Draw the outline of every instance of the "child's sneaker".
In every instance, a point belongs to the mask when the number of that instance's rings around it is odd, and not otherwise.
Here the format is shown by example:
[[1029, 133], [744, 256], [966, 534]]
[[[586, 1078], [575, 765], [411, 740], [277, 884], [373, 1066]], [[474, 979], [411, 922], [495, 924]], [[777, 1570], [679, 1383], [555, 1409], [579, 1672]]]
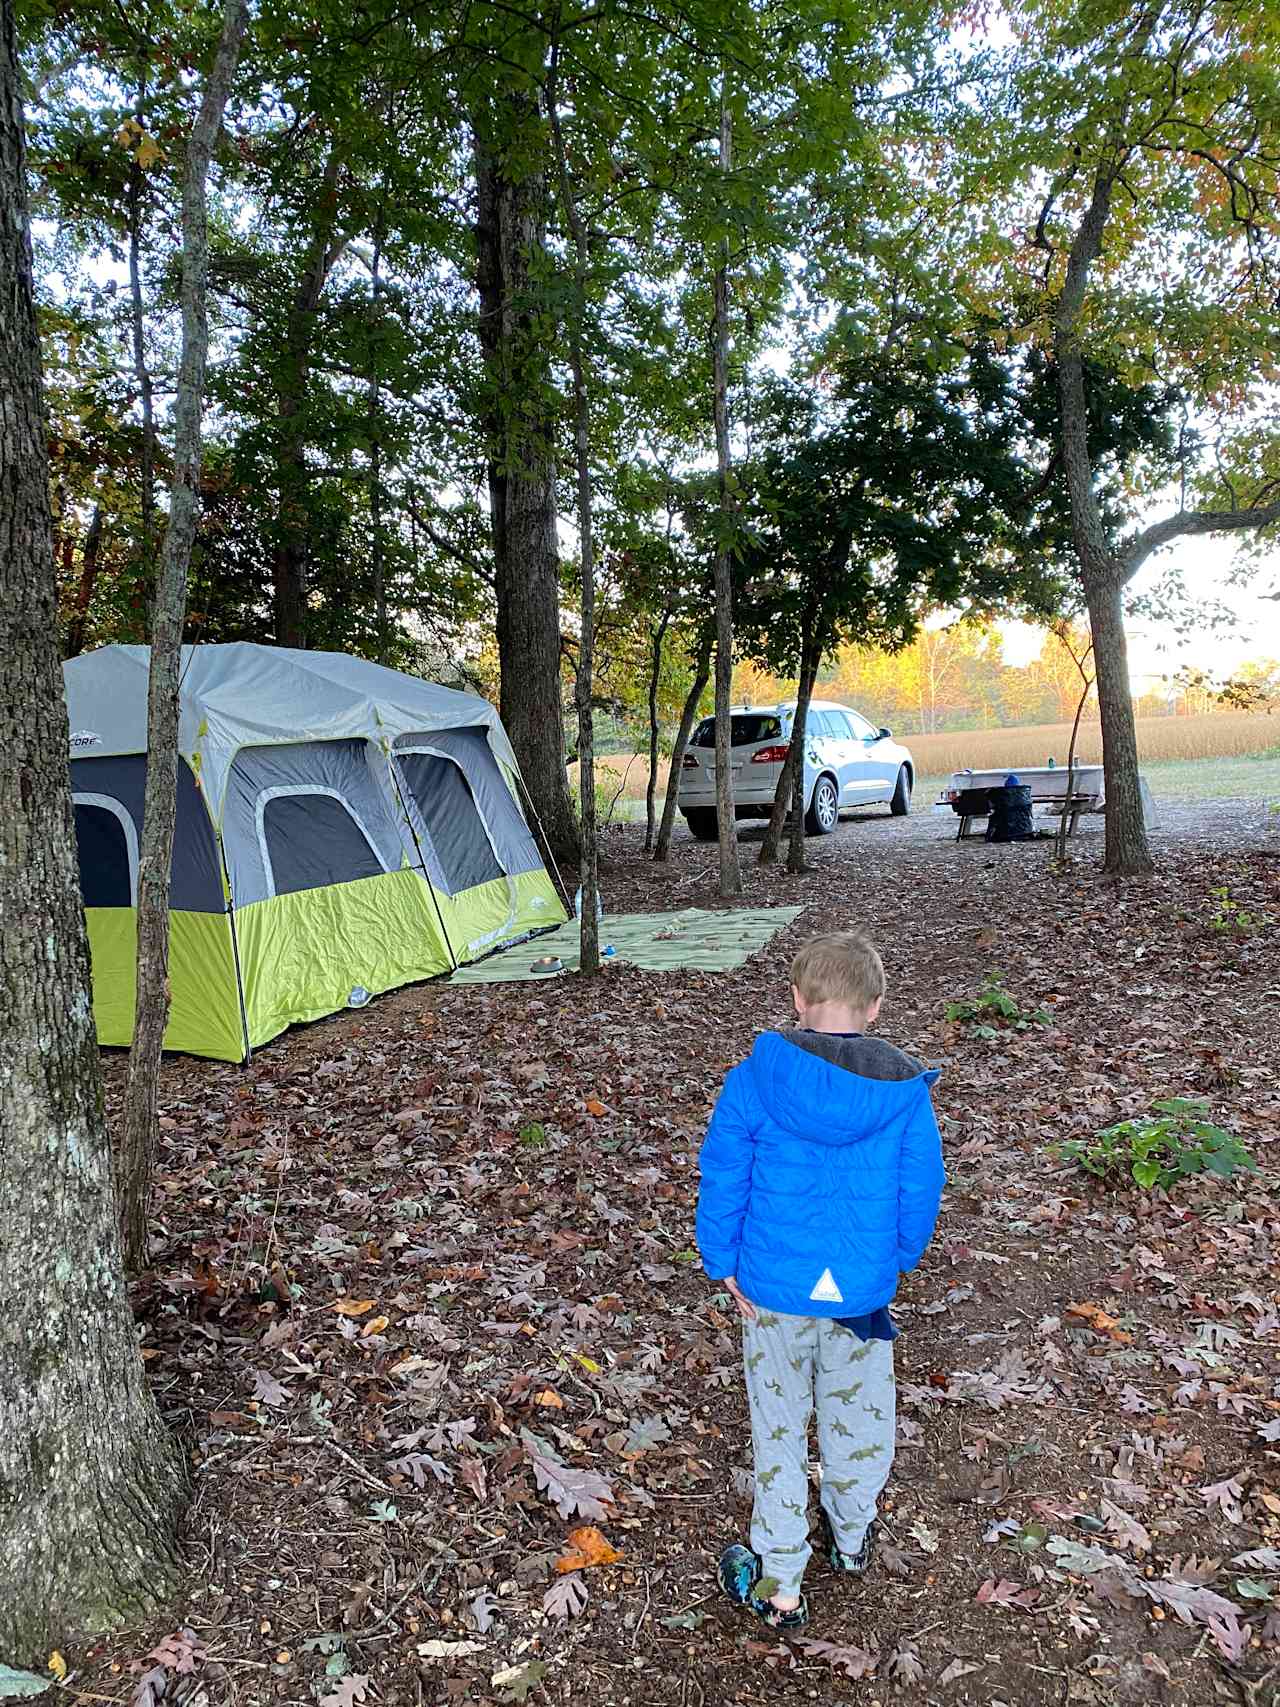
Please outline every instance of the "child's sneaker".
[[771, 1629], [785, 1632], [802, 1628], [808, 1620], [807, 1604], [803, 1598], [796, 1609], [782, 1610], [754, 1592], [763, 1575], [762, 1561], [749, 1547], [739, 1543], [730, 1546], [720, 1558], [717, 1575], [720, 1584], [730, 1599], [744, 1607]]
[[826, 1555], [832, 1569], [840, 1574], [858, 1577], [865, 1574], [873, 1558], [878, 1531], [878, 1521], [873, 1519], [867, 1528], [857, 1550], [851, 1553], [842, 1551], [837, 1545], [829, 1517], [824, 1507], [821, 1512], [822, 1525], [826, 1544]]

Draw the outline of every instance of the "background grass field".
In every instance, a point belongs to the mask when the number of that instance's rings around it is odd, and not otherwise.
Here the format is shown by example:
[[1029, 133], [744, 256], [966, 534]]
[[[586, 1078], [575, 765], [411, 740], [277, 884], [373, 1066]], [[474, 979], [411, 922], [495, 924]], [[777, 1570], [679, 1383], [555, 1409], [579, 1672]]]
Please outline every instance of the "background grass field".
[[[1144, 773], [1156, 799], [1280, 799], [1280, 716], [1261, 713], [1223, 713], [1203, 716], [1146, 718], [1137, 721], [1138, 743]], [[1051, 754], [1059, 765], [1065, 764], [1070, 740], [1070, 724], [1048, 724], [902, 737], [917, 765], [916, 808], [927, 807], [957, 769], [1017, 768], [1045, 764]], [[615, 799], [613, 822], [642, 819], [648, 765], [645, 756], [617, 754], [598, 760], [597, 775], [602, 819]], [[1076, 755], [1081, 762], [1101, 762], [1102, 751], [1099, 725], [1095, 719], [1081, 723]], [[659, 810], [669, 768], [664, 759], [659, 772]]]

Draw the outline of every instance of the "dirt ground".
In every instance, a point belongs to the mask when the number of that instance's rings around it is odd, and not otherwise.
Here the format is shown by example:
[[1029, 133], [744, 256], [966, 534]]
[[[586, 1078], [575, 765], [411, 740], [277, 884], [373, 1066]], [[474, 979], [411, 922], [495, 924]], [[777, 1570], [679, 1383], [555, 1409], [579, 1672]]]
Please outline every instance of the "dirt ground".
[[[1280, 824], [1257, 802], [1164, 808], [1154, 878], [1113, 883], [1099, 877], [1100, 827], [1082, 829], [1068, 870], [1054, 874], [1050, 846], [956, 845], [950, 820], [867, 812], [810, 848], [814, 869], [799, 879], [755, 866], [756, 830], [743, 836], [746, 902], [804, 903], [798, 922], [738, 973], [650, 975], [615, 966], [596, 981], [414, 988], [279, 1039], [243, 1070], [180, 1058], [167, 1064], [152, 1270], [136, 1295], [147, 1360], [166, 1418], [191, 1449], [191, 1596], [152, 1628], [74, 1653], [71, 1691], [121, 1702], [394, 1704], [529, 1702], [641, 1707], [804, 1702], [1004, 1707], [1273, 1705], [1280, 1673], [1280, 1093]], [[950, 1178], [936, 1240], [898, 1297], [899, 1450], [877, 1563], [854, 1587], [811, 1565], [808, 1630], [784, 1643], [716, 1596], [714, 1559], [748, 1525], [750, 1460], [736, 1326], [692, 1251], [697, 1149], [720, 1078], [761, 1029], [786, 1020], [789, 952], [817, 928], [861, 925], [881, 944], [891, 985], [880, 1032], [944, 1071], [936, 1091]], [[1141, 1112], [1166, 1095], [1197, 1096], [1252, 1149], [1263, 1171], [1152, 1194], [1096, 1186], [1049, 1147]], [[611, 834], [601, 878], [610, 910], [714, 905], [715, 850], [680, 840], [668, 868], [645, 865], [632, 827]], [[1027, 1024], [982, 1026], [944, 1019], [946, 1003], [975, 996], [996, 971]], [[557, 1572], [571, 1529], [594, 1525], [621, 1558]]]

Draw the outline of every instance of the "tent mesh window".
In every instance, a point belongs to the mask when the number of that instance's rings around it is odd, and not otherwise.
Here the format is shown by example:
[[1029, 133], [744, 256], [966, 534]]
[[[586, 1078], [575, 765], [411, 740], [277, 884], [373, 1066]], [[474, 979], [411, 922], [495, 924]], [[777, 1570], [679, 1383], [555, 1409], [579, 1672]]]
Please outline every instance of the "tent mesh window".
[[396, 756], [428, 830], [446, 889], [450, 895], [504, 877], [480, 817], [472, 791], [461, 769], [453, 760], [431, 753], [402, 753]]
[[104, 806], [76, 803], [74, 810], [82, 898], [85, 908], [129, 908], [133, 905], [128, 848], [124, 828], [118, 817]]
[[380, 875], [385, 870], [355, 818], [341, 801], [327, 794], [307, 792], [279, 796], [267, 801], [263, 808], [263, 831], [276, 894], [292, 893]]

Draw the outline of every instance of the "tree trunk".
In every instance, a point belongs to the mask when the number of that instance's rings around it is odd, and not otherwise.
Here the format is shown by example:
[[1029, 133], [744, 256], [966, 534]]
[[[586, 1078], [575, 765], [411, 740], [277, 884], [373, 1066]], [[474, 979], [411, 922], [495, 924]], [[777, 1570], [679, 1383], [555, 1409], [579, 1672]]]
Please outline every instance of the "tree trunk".
[[336, 235], [341, 157], [337, 143], [331, 143], [315, 204], [315, 220], [298, 287], [288, 311], [277, 391], [278, 448], [276, 454], [277, 505], [272, 566], [274, 627], [277, 644], [297, 649], [306, 646], [306, 570], [309, 552], [308, 475], [304, 443], [304, 409], [319, 305], [327, 281], [347, 242]]
[[247, 21], [246, 0], [226, 0], [221, 38], [188, 146], [183, 198], [182, 343], [174, 417], [174, 471], [151, 641], [148, 711], [148, 753], [137, 896], [137, 968], [134, 1030], [125, 1092], [118, 1188], [126, 1263], [132, 1268], [145, 1264], [148, 1190], [155, 1149], [157, 1082], [168, 1015], [169, 889], [176, 802], [179, 681], [188, 571], [196, 527], [201, 463], [201, 426], [208, 342], [206, 303], [208, 266], [206, 180]]
[[56, 645], [57, 600], [52, 566], [45, 425], [32, 283], [24, 150], [11, 0], [0, 0], [0, 620], [0, 1027], [5, 1057], [0, 1079], [0, 1591], [0, 1657], [43, 1672], [49, 1652], [67, 1632], [143, 1620], [177, 1584], [176, 1521], [184, 1489], [181, 1458], [166, 1437], [144, 1379], [121, 1266], [98, 1055], [89, 997], [89, 966], [66, 763], [69, 733]]
[[[788, 809], [793, 802], [797, 769], [803, 774], [803, 746], [796, 740], [794, 730], [788, 745], [787, 757], [780, 774], [770, 815], [758, 858], [759, 864], [766, 865], [776, 862]], [[806, 709], [811, 698], [816, 677], [816, 669], [806, 672], [803, 662], [797, 688], [798, 702], [802, 699]]]
[[572, 306], [567, 330], [574, 405], [574, 431], [581, 580], [581, 629], [575, 687], [578, 734], [578, 763], [581, 821], [580, 888], [580, 975], [599, 976], [598, 861], [593, 699], [595, 595], [589, 400], [583, 348], [589, 274], [588, 236], [582, 212], [572, 190], [558, 108], [557, 74], [560, 44], [558, 36], [553, 40], [547, 88], [547, 104], [556, 150], [562, 214], [573, 243], [574, 260]]
[[103, 513], [100, 505], [95, 505], [82, 548], [81, 573], [73, 615], [67, 631], [65, 653], [67, 658], [78, 656], [84, 647], [84, 637], [96, 582], [103, 529]]
[[787, 867], [789, 872], [798, 875], [806, 869], [805, 852], [806, 831], [804, 794], [805, 786], [803, 755], [807, 742], [807, 721], [810, 702], [820, 660], [820, 650], [813, 638], [811, 625], [807, 625], [802, 640], [800, 677], [797, 702], [791, 743], [799, 749], [800, 757], [793, 771], [792, 820]]
[[[132, 348], [135, 380], [138, 387], [142, 418], [142, 435], [140, 457], [140, 491], [141, 537], [139, 544], [139, 559], [147, 603], [154, 597], [155, 575], [154, 546], [155, 541], [154, 494], [155, 431], [152, 381], [146, 358], [140, 255], [142, 212], [140, 208], [145, 175], [135, 159], [129, 169], [126, 193], [126, 204], [129, 228], [128, 268], [130, 291]], [[135, 117], [141, 126], [146, 86], [140, 86], [137, 92]]]
[[1115, 875], [1145, 874], [1154, 869], [1147, 836], [1139, 780], [1139, 767], [1123, 619], [1122, 582], [1118, 564], [1084, 571], [1084, 583], [1093, 639], [1106, 790], [1104, 870]]
[[[557, 859], [577, 860], [581, 844], [567, 777], [561, 675], [560, 569], [555, 480], [556, 413], [551, 400], [550, 360], [535, 270], [545, 256], [545, 181], [536, 168], [514, 178], [482, 118], [474, 124], [474, 166], [477, 190], [477, 286], [480, 308], [479, 332], [489, 399], [485, 415], [502, 719], [519, 762], [525, 785]], [[512, 128], [528, 130], [537, 117], [532, 101], [508, 94], [503, 115]]]
[[[728, 399], [728, 279], [729, 245], [727, 235], [721, 243], [720, 263], [714, 276], [714, 340], [713, 359], [714, 419], [719, 487], [720, 529], [714, 564], [716, 631], [715, 690], [716, 789], [719, 849], [719, 894], [726, 898], [742, 893], [742, 880], [739, 860], [731, 762], [731, 704], [733, 661], [731, 534], [735, 506], [732, 495]], [[732, 116], [722, 90], [720, 120], [720, 166], [726, 176], [732, 165]]]
[[710, 677], [712, 640], [709, 635], [700, 643], [695, 662], [694, 678], [684, 703], [672, 751], [667, 789], [653, 857], [656, 862], [665, 862], [668, 858], [678, 801], [679, 783], [683, 760], [699, 705]]
[[649, 747], [646, 792], [646, 832], [643, 852], [646, 859], [652, 855], [656, 831], [656, 795], [660, 740], [660, 727], [658, 715], [658, 695], [660, 683], [664, 638], [672, 613], [668, 606], [663, 612], [653, 638], [648, 694]]
[[385, 194], [379, 207], [371, 264], [371, 349], [369, 391], [369, 494], [371, 533], [371, 550], [377, 634], [376, 657], [384, 665], [389, 663], [390, 628], [386, 594], [382, 523], [382, 469], [380, 361], [381, 355], [381, 304], [382, 290], [381, 267], [385, 220]]

